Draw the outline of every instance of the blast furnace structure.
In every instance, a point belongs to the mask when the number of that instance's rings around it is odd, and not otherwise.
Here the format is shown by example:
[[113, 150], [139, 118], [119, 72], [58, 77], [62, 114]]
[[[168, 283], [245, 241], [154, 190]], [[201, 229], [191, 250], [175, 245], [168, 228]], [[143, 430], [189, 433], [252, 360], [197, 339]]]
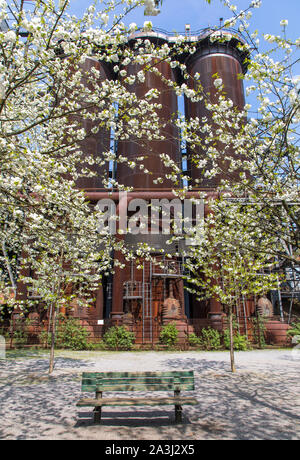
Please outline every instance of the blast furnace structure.
[[[110, 324], [124, 324], [136, 334], [136, 343], [157, 343], [161, 327], [171, 321], [175, 322], [180, 332], [180, 340], [184, 340], [189, 332], [197, 331], [209, 325], [221, 331], [222, 325], [223, 308], [215, 299], [205, 302], [200, 302], [185, 289], [183, 278], [183, 263], [180, 246], [175, 243], [168, 247], [168, 252], [175, 255], [171, 258], [161, 258], [159, 264], [143, 261], [143, 270], [138, 269], [136, 262], [126, 263], [121, 253], [114, 256], [127, 266], [124, 270], [115, 266], [114, 274], [103, 282], [99, 288], [95, 308], [83, 309], [77, 314], [97, 338]], [[147, 175], [138, 168], [132, 170], [126, 162], [117, 162], [106, 175], [111, 174], [120, 184], [133, 188], [124, 201], [119, 199], [118, 191], [114, 190], [109, 197], [115, 199], [118, 213], [136, 199], [153, 200], [174, 199], [174, 184], [170, 178], [170, 170], [160, 159], [160, 154], [166, 153], [173, 162], [182, 167], [183, 163], [179, 132], [172, 120], [178, 109], [178, 98], [174, 90], [164, 82], [164, 77], [179, 84], [184, 82], [182, 74], [177, 68], [173, 69], [168, 62], [152, 60], [151, 64], [157, 68], [161, 77], [152, 72], [146, 72], [144, 81], [136, 81], [129, 89], [142, 98], [150, 89], [158, 89], [158, 98], [155, 102], [160, 103], [162, 108], [159, 112], [164, 140], [133, 139], [119, 141], [116, 146], [116, 154], [133, 161], [140, 156], [144, 156], [143, 165], [151, 174]], [[243, 81], [238, 76], [246, 72], [245, 54], [239, 50], [240, 36], [224, 31], [224, 43], [213, 42], [209, 39], [213, 31], [207, 29], [198, 34], [190, 36], [188, 40], [196, 45], [196, 52], [191, 55], [181, 55], [176, 58], [186, 66], [188, 72], [193, 78], [196, 73], [200, 74], [200, 82], [205, 92], [213, 101], [215, 96], [214, 75], [222, 79], [225, 93], [233, 102], [236, 107], [242, 108], [245, 102], [244, 98]], [[198, 191], [204, 191], [209, 196], [215, 196], [218, 177], [215, 181], [203, 179], [199, 170], [193, 166], [193, 156], [195, 152], [187, 149], [186, 153], [188, 173], [191, 179], [193, 188], [190, 196], [198, 197]], [[159, 250], [166, 247], [166, 241], [170, 237], [161, 233], [155, 234], [135, 235], [127, 234], [123, 237], [127, 245], [135, 246], [140, 242], [149, 244], [158, 258]], [[157, 46], [172, 44], [176, 38], [168, 34], [152, 32], [140, 32], [129, 37], [127, 46], [133, 47], [138, 40], [149, 40]], [[88, 178], [78, 185], [85, 190], [88, 198], [94, 205], [101, 199], [108, 196], [98, 175], [98, 184]], [[210, 117], [203, 102], [192, 102], [186, 97], [184, 103], [186, 117]], [[136, 75], [142, 67], [130, 64], [126, 67], [127, 75]], [[111, 78], [118, 78], [104, 64], [96, 63], [103, 66], [104, 76], [110, 72]], [[90, 148], [88, 143], [82, 150], [90, 154]], [[245, 305], [250, 315], [251, 305]], [[160, 177], [164, 178], [162, 183], [155, 180]], [[205, 155], [205, 152], [196, 151], [196, 154]], [[182, 185], [178, 176], [178, 188]], [[194, 85], [192, 78], [190, 85]]]
[[[114, 133], [103, 129], [93, 134], [93, 121], [81, 120], [88, 137], [81, 143], [82, 155], [100, 157], [113, 146], [117, 158], [126, 158], [127, 161], [111, 163], [105, 167], [94, 166], [95, 177], [81, 177], [77, 182], [77, 187], [85, 192], [87, 198], [94, 207], [102, 199], [113, 199], [119, 216], [125, 209], [130, 213], [134, 211], [134, 200], [142, 199], [149, 203], [155, 200], [162, 202], [176, 198], [172, 190], [182, 187], [179, 173], [175, 187], [171, 175], [172, 170], [161, 160], [160, 155], [165, 153], [182, 171], [187, 170], [191, 187], [186, 197], [199, 198], [199, 192], [205, 192], [207, 197], [217, 197], [217, 187], [221, 177], [205, 179], [198, 168], [194, 166], [194, 155], [205, 158], [205, 151], [202, 146], [192, 150], [188, 147], [184, 153], [186, 159], [184, 163], [179, 131], [174, 121], [179, 106], [184, 109], [186, 118], [205, 117], [213, 123], [210, 113], [206, 110], [204, 101], [194, 102], [186, 97], [179, 99], [167, 80], [179, 84], [186, 82], [179, 67], [174, 68], [166, 61], [153, 58], [149, 64], [157, 69], [158, 73], [147, 71], [144, 79], [137, 79], [127, 89], [142, 98], [148, 91], [156, 89], [158, 98], [154, 101], [162, 106], [157, 110], [162, 126], [161, 131], [162, 139], [142, 139], [130, 137], [117, 142], [113, 137]], [[115, 252], [114, 258], [126, 266], [122, 270], [116, 265], [110, 276], [103, 280], [99, 287], [94, 305], [84, 308], [73, 304], [72, 315], [79, 318], [84, 326], [89, 330], [92, 340], [98, 341], [110, 325], [124, 325], [135, 333], [137, 344], [154, 344], [158, 342], [161, 328], [172, 321], [176, 324], [181, 342], [185, 341], [190, 332], [199, 333], [202, 328], [209, 326], [222, 331], [224, 315], [222, 305], [214, 299], [200, 301], [186, 289], [183, 273], [183, 252], [179, 241], [166, 246], [166, 242], [170, 237], [161, 231], [163, 218], [161, 214], [159, 231], [135, 235], [127, 233], [120, 237], [128, 247], [135, 247], [140, 243], [148, 243], [157, 262], [147, 260], [126, 262], [122, 254]], [[196, 81], [195, 74], [210, 101], [215, 102], [216, 89], [214, 83], [216, 76], [222, 79], [224, 92], [238, 109], [242, 109], [245, 103], [242, 75], [247, 71], [246, 55], [238, 45], [243, 42], [238, 35], [229, 31], [223, 32], [224, 41], [211, 41], [213, 30], [207, 29], [191, 35], [186, 39], [194, 44], [196, 51], [192, 54], [180, 54], [175, 58], [186, 66], [187, 73], [192, 77], [187, 82], [194, 89]], [[149, 31], [137, 33], [129, 37], [126, 46], [133, 48], [137, 42], [148, 40], [158, 47], [174, 43], [177, 38], [167, 33]], [[83, 65], [84, 72], [90, 72], [94, 68], [100, 71], [99, 86], [104, 80], [123, 78], [114, 72], [113, 64], [98, 61], [90, 56]], [[243, 300], [241, 331], [247, 332], [247, 318], [255, 312], [254, 302]], [[119, 190], [106, 186], [112, 178], [132, 190], [124, 196], [120, 195]], [[143, 156], [143, 167], [151, 173], [147, 174], [137, 166], [133, 170], [127, 163]], [[136, 75], [143, 68], [139, 65], [130, 63], [125, 69], [128, 75]], [[19, 283], [19, 299], [29, 297], [29, 288]], [[164, 257], [159, 250], [166, 248], [171, 257]], [[168, 212], [177, 212], [171, 206]]]

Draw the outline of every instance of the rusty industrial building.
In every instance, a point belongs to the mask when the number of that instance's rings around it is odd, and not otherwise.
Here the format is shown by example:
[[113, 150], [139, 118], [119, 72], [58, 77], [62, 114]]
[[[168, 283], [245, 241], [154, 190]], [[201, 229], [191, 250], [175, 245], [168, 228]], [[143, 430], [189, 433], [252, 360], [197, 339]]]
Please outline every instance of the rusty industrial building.
[[[223, 307], [217, 300], [200, 301], [186, 289], [183, 277], [183, 260], [178, 254], [181, 250], [175, 244], [168, 248], [168, 252], [178, 255], [171, 258], [161, 258], [158, 264], [144, 260], [143, 269], [138, 269], [135, 262], [127, 263], [124, 269], [116, 267], [113, 274], [104, 279], [97, 293], [94, 305], [87, 308], [75, 306], [67, 314], [80, 318], [82, 324], [89, 330], [91, 339], [95, 341], [100, 340], [105, 330], [110, 326], [116, 324], [123, 324], [135, 333], [137, 344], [154, 344], [158, 342], [161, 327], [173, 320], [180, 332], [179, 336], [182, 344], [190, 332], [199, 333], [203, 327], [210, 326], [221, 331], [224, 327], [225, 317]], [[152, 172], [149, 176], [138, 168], [132, 170], [125, 162], [107, 165], [107, 170], [99, 169], [99, 173], [96, 177], [82, 178], [77, 182], [78, 188], [85, 191], [87, 199], [95, 206], [100, 199], [108, 197], [116, 201], [117, 212], [135, 198], [141, 198], [145, 200], [174, 198], [172, 181], [166, 177], [170, 172], [159, 158], [159, 154], [166, 153], [178, 165], [184, 165], [180, 139], [180, 134], [175, 124], [168, 122], [163, 129], [165, 140], [148, 140], [141, 145], [133, 139], [114, 143], [116, 154], [124, 156], [130, 160], [140, 156], [145, 156], [144, 167]], [[205, 29], [187, 38], [196, 45], [196, 52], [191, 55], [182, 55], [177, 58], [186, 65], [188, 73], [193, 77], [196, 73], [200, 73], [200, 82], [205, 92], [214, 98], [215, 90], [213, 74], [222, 79], [227, 97], [231, 99], [236, 107], [242, 109], [245, 103], [243, 81], [239, 76], [247, 71], [244, 53], [239, 50], [238, 44], [240, 40], [238, 34], [231, 33], [230, 38], [222, 43], [210, 41], [211, 30]], [[137, 82], [130, 88], [139, 96], [143, 97], [152, 87], [158, 90], [159, 96], [156, 101], [162, 105], [160, 113], [162, 120], [172, 120], [172, 114], [177, 113], [179, 102], [175, 92], [166, 85], [159, 76], [152, 72], [146, 72], [145, 82]], [[188, 196], [196, 197], [199, 191], [205, 191], [208, 197], [215, 196], [219, 178], [214, 180], [203, 179], [200, 169], [194, 167], [191, 158], [193, 153], [187, 149], [184, 153], [187, 160], [185, 166], [193, 187]], [[100, 155], [109, 149], [113, 141], [113, 133], [101, 131], [96, 135], [90, 135], [82, 144], [82, 151], [87, 154]], [[251, 326], [249, 320], [255, 313], [257, 305], [256, 300], [242, 298], [236, 313], [241, 333], [250, 334]], [[134, 235], [126, 234], [124, 238], [126, 244], [130, 245], [145, 242], [158, 250], [166, 246], [166, 236], [162, 234]], [[173, 42], [175, 36], [165, 33], [153, 31], [137, 33], [129, 38], [127, 46], [134, 46], [137, 39], [147, 39], [159, 46]], [[124, 201], [119, 201], [118, 189], [109, 194], [102, 181], [104, 176], [114, 178], [120, 183], [133, 188]], [[117, 79], [112, 66], [95, 60], [91, 57], [87, 59], [84, 68], [88, 72], [93, 66], [99, 70], [103, 79]], [[185, 97], [184, 108], [186, 118], [209, 116], [205, 108], [204, 102], [193, 102]], [[155, 64], [162, 75], [167, 79], [180, 84], [183, 80], [179, 70], [171, 67], [168, 62], [163, 61]], [[277, 343], [285, 339], [286, 325], [274, 318], [275, 311], [269, 312], [270, 320], [270, 330], [274, 329]], [[139, 66], [130, 64], [126, 69], [128, 75], [134, 75], [140, 70]], [[84, 127], [89, 133], [93, 122], [83, 121]], [[24, 286], [19, 296], [25, 298], [30, 294]], [[152, 182], [157, 177], [165, 177], [164, 183]], [[120, 253], [114, 256], [124, 262]]]

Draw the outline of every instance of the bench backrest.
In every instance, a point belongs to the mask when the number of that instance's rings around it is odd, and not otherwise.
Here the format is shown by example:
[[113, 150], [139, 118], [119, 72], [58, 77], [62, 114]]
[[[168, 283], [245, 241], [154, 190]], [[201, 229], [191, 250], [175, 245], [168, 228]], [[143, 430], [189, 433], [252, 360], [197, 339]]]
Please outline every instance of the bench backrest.
[[82, 375], [82, 391], [148, 391], [194, 390], [194, 376], [193, 371], [170, 371], [168, 372], [142, 372], [138, 373], [126, 372], [84, 372]]

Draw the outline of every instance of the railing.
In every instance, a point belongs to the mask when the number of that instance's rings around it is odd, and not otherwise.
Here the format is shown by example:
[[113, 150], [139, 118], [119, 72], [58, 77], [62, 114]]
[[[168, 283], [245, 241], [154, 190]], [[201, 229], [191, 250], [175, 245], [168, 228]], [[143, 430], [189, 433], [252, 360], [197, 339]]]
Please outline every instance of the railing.
[[[221, 33], [227, 34], [230, 33], [234, 37], [238, 39], [243, 42], [245, 41], [239, 31], [233, 28], [228, 27], [224, 28], [218, 26], [213, 27], [207, 27], [199, 29], [194, 31], [190, 30], [182, 32], [183, 31], [167, 31], [161, 28], [156, 27], [152, 27], [151, 31], [144, 32], [148, 34], [150, 35], [152, 31], [153, 33], [161, 34], [167, 37], [174, 38], [181, 36], [188, 38], [193, 38], [195, 37], [202, 38], [218, 31]], [[143, 33], [144, 31], [143, 28], [139, 28], [136, 33]]]
[[124, 288], [123, 294], [123, 298], [126, 299], [142, 299], [143, 297], [143, 283], [140, 281], [125, 281], [123, 285], [123, 290]]
[[[0, 325], [0, 335], [5, 338], [7, 348], [19, 348], [35, 346], [47, 346], [47, 338], [45, 333], [48, 331], [48, 321], [35, 320], [20, 320], [6, 324]], [[259, 325], [255, 316], [240, 316], [235, 321], [236, 328], [241, 335], [246, 335], [249, 341], [254, 344], [260, 345], [258, 335], [262, 334], [267, 344], [272, 343], [272, 339], [270, 335], [270, 326], [277, 327], [276, 322], [280, 330], [282, 325], [287, 325], [287, 320], [282, 321], [279, 315], [263, 319]], [[142, 325], [142, 319], [133, 323], [130, 328], [136, 335], [135, 344], [153, 344], [158, 341], [161, 325], [159, 319], [148, 317]], [[119, 326], [123, 324], [122, 320], [112, 321], [110, 318], [104, 319], [102, 324], [98, 324], [98, 319], [82, 319], [78, 318], [81, 324], [90, 334], [88, 340], [93, 343], [97, 343], [101, 341], [105, 333], [111, 326], [115, 325]], [[202, 329], [213, 326], [210, 318], [195, 318], [193, 319], [188, 319], [187, 342], [189, 334], [194, 333], [199, 336]], [[221, 321], [220, 325], [223, 331], [229, 326], [225, 316]], [[294, 316], [291, 322], [295, 323], [299, 322], [299, 317]], [[266, 323], [270, 323], [266, 330], [263, 329]]]

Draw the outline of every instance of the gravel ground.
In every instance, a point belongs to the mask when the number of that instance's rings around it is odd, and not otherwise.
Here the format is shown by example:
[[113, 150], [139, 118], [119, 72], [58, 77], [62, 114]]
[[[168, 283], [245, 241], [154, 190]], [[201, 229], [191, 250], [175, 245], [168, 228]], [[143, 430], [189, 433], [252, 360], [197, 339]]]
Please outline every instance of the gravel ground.
[[[6, 359], [0, 360], [0, 439], [81, 439], [130, 440], [134, 439], [153, 440], [222, 440], [271, 439], [300, 440], [300, 349], [240, 352], [236, 353], [237, 374], [230, 373], [229, 356], [227, 352], [114, 352], [57, 352], [55, 371], [48, 377], [48, 356], [40, 352], [8, 353]], [[82, 371], [162, 371], [177, 370], [195, 370], [196, 389], [194, 394], [200, 403], [196, 406], [185, 406], [183, 424], [174, 425], [174, 410], [172, 406], [144, 407], [107, 407], [103, 409], [103, 419], [100, 425], [93, 425], [91, 408], [76, 408], [76, 402], [81, 396], [80, 381]], [[144, 397], [153, 394], [143, 393]]]

